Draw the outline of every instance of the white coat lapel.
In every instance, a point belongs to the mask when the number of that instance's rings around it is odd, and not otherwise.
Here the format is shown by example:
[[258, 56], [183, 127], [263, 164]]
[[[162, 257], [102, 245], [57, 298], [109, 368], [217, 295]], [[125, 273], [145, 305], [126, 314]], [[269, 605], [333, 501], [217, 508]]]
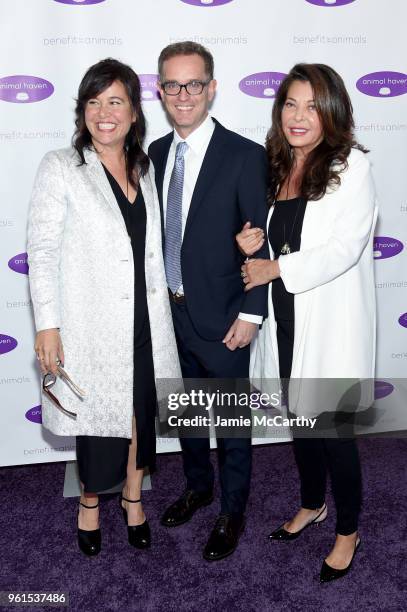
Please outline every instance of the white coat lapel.
[[325, 201], [331, 196], [325, 195], [321, 200], [313, 201], [308, 201], [305, 211], [301, 235], [301, 250], [312, 248], [323, 243], [328, 239], [329, 231], [329, 201]]
[[124, 220], [118, 204], [109, 182], [95, 151], [91, 150], [84, 150], [84, 152], [86, 163], [86, 168], [89, 178], [97, 190], [101, 192], [107, 202], [115, 215], [122, 228], [127, 232]]
[[[301, 234], [301, 242], [300, 251], [305, 251], [325, 242], [328, 238], [329, 231], [327, 227], [328, 219], [327, 208], [325, 198], [330, 197], [326, 195], [321, 200], [315, 201], [308, 201], [305, 211]], [[304, 345], [307, 333], [310, 309], [315, 296], [315, 292], [306, 291], [295, 295], [294, 299], [295, 307], [295, 326], [292, 370], [291, 374], [293, 378], [297, 378], [303, 370]]]
[[146, 250], [153, 241], [152, 238], [152, 234], [155, 222], [155, 216], [156, 208], [154, 198], [154, 187], [152, 183], [150, 173], [148, 173], [144, 176], [141, 176], [139, 181], [140, 187], [142, 191], [146, 209]]
[[274, 206], [272, 205], [269, 210], [267, 220], [266, 226], [267, 230], [267, 237], [269, 248], [270, 255], [270, 259], [274, 259], [274, 252], [271, 245], [269, 237], [269, 233], [268, 230], [271, 219], [271, 217], [274, 211]]

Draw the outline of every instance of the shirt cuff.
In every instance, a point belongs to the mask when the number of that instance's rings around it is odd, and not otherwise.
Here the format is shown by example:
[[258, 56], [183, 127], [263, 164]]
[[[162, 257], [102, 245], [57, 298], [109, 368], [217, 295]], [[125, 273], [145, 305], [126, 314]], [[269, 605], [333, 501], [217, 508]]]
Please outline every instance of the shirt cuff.
[[263, 321], [263, 317], [261, 315], [257, 315], [244, 313], [239, 313], [238, 318], [238, 319], [256, 324], [261, 325]]

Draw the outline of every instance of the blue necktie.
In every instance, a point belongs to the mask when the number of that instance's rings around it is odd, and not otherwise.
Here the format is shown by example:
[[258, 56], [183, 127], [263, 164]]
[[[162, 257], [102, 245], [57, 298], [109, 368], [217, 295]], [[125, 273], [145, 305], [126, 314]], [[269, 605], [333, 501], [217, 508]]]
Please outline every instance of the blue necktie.
[[182, 201], [184, 177], [184, 155], [188, 147], [187, 143], [183, 141], [177, 144], [174, 165], [171, 176], [168, 191], [166, 217], [165, 248], [165, 267], [168, 286], [174, 294], [182, 284], [181, 265], [181, 258], [180, 258], [182, 239]]

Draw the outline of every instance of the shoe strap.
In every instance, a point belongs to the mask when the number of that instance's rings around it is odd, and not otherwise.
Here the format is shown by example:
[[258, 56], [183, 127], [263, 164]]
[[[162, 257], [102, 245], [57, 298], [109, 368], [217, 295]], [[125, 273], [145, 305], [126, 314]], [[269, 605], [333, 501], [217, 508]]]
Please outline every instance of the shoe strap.
[[321, 510], [318, 514], [313, 520], [314, 521], [315, 521], [324, 513], [327, 508], [327, 504], [325, 502]]
[[137, 500], [131, 500], [127, 498], [122, 495], [121, 498], [124, 501], [131, 503], [137, 503], [141, 502], [141, 498]]
[[82, 502], [79, 502], [80, 505], [87, 509], [95, 509], [99, 507], [99, 500], [96, 505], [92, 506], [87, 505]]

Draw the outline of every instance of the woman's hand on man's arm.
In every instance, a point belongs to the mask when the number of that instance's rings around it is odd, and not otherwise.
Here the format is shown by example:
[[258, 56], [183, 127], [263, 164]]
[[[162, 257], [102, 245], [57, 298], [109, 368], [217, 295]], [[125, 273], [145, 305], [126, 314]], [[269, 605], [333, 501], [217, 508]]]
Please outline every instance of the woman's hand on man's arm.
[[260, 228], [251, 228], [251, 224], [248, 220], [244, 225], [241, 231], [236, 235], [236, 239], [239, 248], [242, 253], [246, 256], [251, 256], [259, 250], [263, 246], [264, 242], [264, 231]]
[[280, 272], [278, 260], [260, 259], [253, 259], [246, 262], [241, 268], [243, 281], [245, 285], [245, 292], [257, 286], [266, 284], [280, 277]]

